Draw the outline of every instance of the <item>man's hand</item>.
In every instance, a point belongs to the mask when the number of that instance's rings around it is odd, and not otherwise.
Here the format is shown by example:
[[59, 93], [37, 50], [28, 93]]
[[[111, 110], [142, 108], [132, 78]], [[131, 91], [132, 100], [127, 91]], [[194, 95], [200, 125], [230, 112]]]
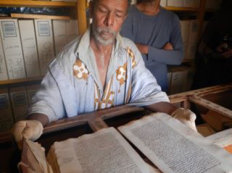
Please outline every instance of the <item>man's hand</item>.
[[197, 132], [196, 126], [195, 123], [196, 117], [195, 112], [194, 114], [191, 110], [182, 108], [179, 108], [175, 110], [171, 115], [173, 117], [177, 119], [187, 126], [191, 128], [192, 129]]
[[146, 45], [137, 43], [136, 45], [139, 50], [142, 54], [148, 54], [148, 46]]
[[167, 43], [163, 46], [164, 51], [165, 50], [173, 50], [174, 49], [172, 44], [169, 42]]
[[23, 121], [18, 121], [14, 126], [12, 130], [12, 132], [14, 136], [15, 140], [18, 144], [19, 148], [21, 148], [22, 143], [21, 143], [23, 138], [29, 139], [34, 141], [40, 137], [42, 135], [43, 131], [43, 126], [41, 122], [37, 120], [21, 120]]

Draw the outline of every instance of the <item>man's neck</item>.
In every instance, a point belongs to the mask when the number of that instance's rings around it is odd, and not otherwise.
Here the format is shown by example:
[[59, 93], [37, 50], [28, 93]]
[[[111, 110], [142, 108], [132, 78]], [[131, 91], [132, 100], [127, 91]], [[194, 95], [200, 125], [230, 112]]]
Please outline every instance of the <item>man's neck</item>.
[[114, 44], [105, 45], [99, 44], [93, 37], [90, 41], [90, 45], [94, 53], [99, 75], [99, 77], [101, 81], [103, 88], [105, 87], [106, 79], [107, 72], [111, 56], [112, 49]]
[[143, 2], [136, 5], [137, 9], [143, 13], [147, 15], [149, 15], [153, 16], [158, 14], [160, 10], [160, 1], [158, 0], [150, 2]]
[[90, 40], [90, 45], [92, 49], [98, 53], [102, 54], [106, 54], [106, 52], [108, 52], [112, 50], [113, 44], [106, 45], [100, 44], [93, 38]]

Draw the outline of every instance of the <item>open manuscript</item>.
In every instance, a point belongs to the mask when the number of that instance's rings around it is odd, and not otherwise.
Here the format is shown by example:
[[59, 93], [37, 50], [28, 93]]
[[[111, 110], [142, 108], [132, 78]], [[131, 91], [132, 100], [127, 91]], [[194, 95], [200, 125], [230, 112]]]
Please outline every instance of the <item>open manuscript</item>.
[[[78, 138], [71, 138], [64, 141], [54, 143], [48, 152], [47, 161], [43, 152], [44, 151], [39, 144], [31, 141], [26, 141], [25, 145], [27, 145], [27, 165], [23, 163], [23, 158], [21, 164], [21, 169], [26, 170], [24, 169], [28, 168], [26, 172], [37, 172], [52, 173], [50, 172], [59, 173], [156, 173], [161, 171], [154, 169], [143, 160], [124, 138], [120, 134], [115, 128], [111, 127], [112, 128], [106, 128], [92, 134], [84, 135]], [[32, 159], [33, 163], [28, 164]], [[28, 161], [28, 155], [30, 158]]]
[[200, 135], [184, 125], [177, 120], [164, 113], [160, 113], [145, 117], [139, 120], [134, 121], [123, 126], [119, 127], [119, 129], [124, 136], [130, 141], [141, 151], [162, 171], [166, 173], [219, 173], [232, 172], [232, 155], [228, 153]]
[[[132, 143], [156, 166], [164, 173], [215, 173], [228, 172], [232, 171], [232, 155], [231, 155], [202, 136], [173, 118], [166, 114], [160, 113], [148, 116], [139, 120], [134, 121], [126, 125], [118, 127], [122, 134]], [[46, 158], [44, 151], [40, 144], [30, 141], [24, 142], [24, 148], [21, 161], [20, 166], [24, 173], [72, 173], [136, 173], [161, 172], [149, 166], [116, 129], [112, 127], [100, 130], [94, 133], [81, 136], [77, 138], [72, 138], [62, 141], [54, 143], [50, 149]]]

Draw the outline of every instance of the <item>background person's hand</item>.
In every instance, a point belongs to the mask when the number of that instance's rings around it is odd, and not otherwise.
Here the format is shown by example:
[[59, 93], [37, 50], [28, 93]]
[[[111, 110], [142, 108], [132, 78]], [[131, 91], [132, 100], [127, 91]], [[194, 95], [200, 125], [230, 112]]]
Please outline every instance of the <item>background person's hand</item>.
[[148, 54], [148, 46], [143, 44], [137, 43], [136, 45], [139, 50], [142, 54]]
[[34, 141], [40, 137], [42, 135], [43, 131], [43, 126], [41, 122], [37, 120], [24, 120], [16, 122], [12, 130], [12, 132], [14, 136], [14, 138], [17, 143], [20, 149], [22, 145], [22, 139], [24, 138], [29, 139], [33, 141]]
[[173, 50], [174, 49], [172, 44], [169, 42], [167, 43], [163, 46], [164, 51], [165, 50]]
[[171, 115], [173, 117], [177, 119], [187, 126], [191, 128], [192, 129], [197, 132], [196, 126], [195, 122], [196, 118], [195, 112], [194, 114], [191, 110], [182, 108], [179, 108], [175, 110]]

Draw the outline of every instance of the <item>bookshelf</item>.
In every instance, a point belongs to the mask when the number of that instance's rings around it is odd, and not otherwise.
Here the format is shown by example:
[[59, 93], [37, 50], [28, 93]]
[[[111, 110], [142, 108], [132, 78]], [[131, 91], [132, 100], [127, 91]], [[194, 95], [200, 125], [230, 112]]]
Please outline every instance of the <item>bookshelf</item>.
[[[25, 7], [40, 8], [47, 7], [53, 9], [69, 9], [64, 11], [66, 12], [60, 16], [52, 13], [48, 15], [44, 14], [40, 14], [20, 13], [15, 12], [11, 13], [6, 16], [1, 17], [1, 20], [7, 19], [16, 21], [19, 21], [14, 24], [19, 28], [26, 23], [20, 25], [20, 21], [28, 21], [34, 24], [34, 37], [38, 39], [36, 34], [36, 30], [37, 20], [51, 20], [50, 25], [53, 31], [50, 32], [53, 38], [53, 44], [55, 44], [55, 33], [53, 29], [55, 22], [60, 21], [65, 23], [65, 27], [66, 32], [76, 32], [75, 27], [77, 27], [79, 35], [85, 32], [87, 28], [86, 9], [86, 0], [78, 0], [75, 2], [68, 2], [48, 1], [26, 0], [0, 0], [0, 7]], [[27, 77], [10, 78], [8, 73], [8, 79], [1, 76], [0, 85], [0, 104], [3, 108], [0, 113], [2, 117], [8, 117], [8, 119], [0, 119], [0, 135], [9, 129], [17, 119], [16, 118], [16, 113], [18, 108], [23, 110], [30, 104], [29, 101], [34, 93], [39, 88], [35, 88], [39, 85], [43, 77], [43, 74], [35, 75], [31, 78], [27, 73]], [[15, 106], [15, 101], [19, 98], [18, 103], [26, 103], [20, 108]], [[25, 52], [23, 49], [23, 39], [22, 34], [20, 37], [23, 54], [23, 56]], [[37, 45], [36, 51], [38, 56], [37, 59], [39, 59], [39, 51], [38, 42], [34, 45]], [[5, 52], [3, 45], [3, 40], [1, 40], [1, 46], [4, 50], [2, 53], [4, 57], [6, 52]], [[26, 60], [24, 56], [24, 67], [26, 72]], [[75, 20], [76, 20], [78, 25], [73, 26], [71, 23], [76, 23]], [[0, 59], [1, 63], [7, 66], [6, 61], [2, 63], [1, 58]], [[22, 88], [18, 91], [14, 90], [17, 88]], [[39, 64], [40, 69], [42, 73], [41, 64]], [[27, 32], [26, 36], [27, 35], [32, 35]], [[57, 50], [53, 47], [54, 52]], [[19, 114], [24, 114], [23, 111]], [[69, 35], [65, 37], [71, 37]], [[54, 57], [53, 55], [48, 57]], [[0, 65], [0, 70], [2, 70], [1, 67]]]
[[[79, 34], [80, 34], [84, 33], [87, 28], [86, 10], [87, 4], [86, 0], [79, 0], [76, 2], [70, 2], [52, 1], [22, 0], [0, 0], [0, 7], [41, 7], [62, 8], [70, 8], [70, 9], [75, 11], [76, 15], [77, 16], [73, 16], [77, 19], [78, 23], [78, 30]], [[25, 14], [11, 13], [11, 16], [6, 18], [32, 19], [56, 19], [65, 20], [69, 20], [73, 17], [67, 16], [59, 16], [51, 15], [31, 14]], [[24, 84], [26, 83], [35, 81], [36, 82], [40, 81], [42, 79], [42, 75], [41, 77], [37, 77], [21, 79], [7, 80], [1, 80], [0, 83], [0, 87], [5, 86], [6, 84], [6, 86], [23, 83]]]

